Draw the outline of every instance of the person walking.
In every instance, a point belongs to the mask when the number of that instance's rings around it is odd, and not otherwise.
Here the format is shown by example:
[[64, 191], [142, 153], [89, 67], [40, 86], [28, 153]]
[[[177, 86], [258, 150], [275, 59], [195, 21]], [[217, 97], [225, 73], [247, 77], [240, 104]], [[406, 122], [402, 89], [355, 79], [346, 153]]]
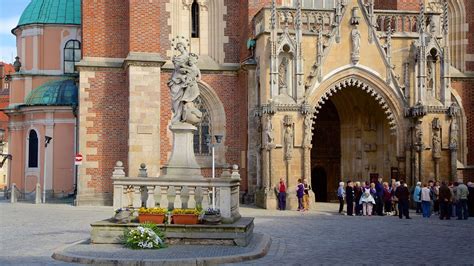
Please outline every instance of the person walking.
[[421, 197], [422, 213], [424, 218], [429, 218], [431, 215], [431, 191], [427, 184], [425, 182], [421, 191]]
[[280, 182], [279, 182], [277, 190], [278, 194], [278, 209], [282, 211], [286, 209], [286, 186], [283, 178], [280, 178]]
[[439, 194], [440, 214], [440, 218], [441, 220], [445, 219], [450, 220], [451, 214], [450, 206], [452, 198], [452, 194], [451, 191], [447, 185], [443, 180], [439, 189]]
[[456, 192], [457, 186], [456, 188], [455, 183], [450, 182], [448, 186], [451, 192], [451, 197], [450, 212], [450, 216], [452, 217], [456, 217], [457, 212], [456, 209]]
[[372, 214], [372, 209], [376, 202], [371, 193], [371, 188], [369, 187], [367, 182], [366, 181], [367, 186], [363, 188], [363, 193], [360, 200], [360, 204], [362, 205], [363, 211], [363, 216], [371, 216]]
[[398, 199], [395, 194], [397, 189], [400, 185], [400, 182], [398, 181], [394, 181], [396, 182], [392, 183], [392, 198], [393, 210], [393, 214], [394, 216], [398, 216], [399, 215], [398, 204]]
[[362, 215], [362, 205], [360, 204], [360, 200], [363, 193], [362, 188], [360, 185], [360, 182], [356, 181], [358, 182], [355, 182], [354, 192], [355, 208], [355, 215], [359, 216]]
[[309, 190], [311, 190], [311, 186], [307, 183], [307, 181], [305, 177], [303, 180], [304, 189], [303, 202], [303, 207], [306, 212], [307, 210], [308, 212], [310, 203], [309, 200]]
[[384, 182], [383, 184], [384, 188], [383, 194], [384, 210], [386, 215], [391, 215], [392, 213], [392, 202], [391, 187], [389, 187], [388, 182]]
[[384, 205], [383, 200], [384, 190], [382, 182], [383, 182], [381, 177], [380, 176], [376, 182], [375, 181], [376, 196], [375, 201], [376, 199], [376, 211], [377, 215], [382, 216], [383, 216], [383, 207]]
[[456, 208], [457, 212], [457, 220], [463, 220], [461, 219], [467, 220], [469, 215], [468, 216], [467, 204], [469, 192], [467, 186], [461, 182], [457, 182], [457, 187], [456, 200], [457, 204]]
[[468, 192], [469, 190], [468, 199], [468, 208], [470, 216], [470, 217], [474, 217], [474, 183], [470, 182], [467, 183], [468, 187]]
[[355, 197], [354, 193], [353, 184], [351, 180], [349, 180], [348, 182], [347, 180], [346, 193], [346, 201], [347, 211], [347, 215], [352, 216], [353, 216], [354, 202]]
[[298, 211], [304, 211], [303, 205], [304, 187], [304, 186], [302, 182], [301, 177], [299, 180], [298, 178], [298, 183], [296, 188], [296, 192], [298, 201]]
[[345, 191], [344, 186], [344, 182], [340, 182], [339, 185], [337, 192], [337, 194], [339, 202], [339, 214], [343, 214], [342, 213], [344, 205]]
[[412, 196], [413, 198], [413, 200], [416, 206], [416, 213], [419, 214], [421, 213], [421, 182], [417, 182], [417, 183]]
[[403, 180], [400, 180], [400, 185], [397, 189], [395, 194], [398, 199], [399, 217], [401, 220], [405, 215], [406, 219], [411, 219], [409, 216], [409, 201], [410, 193], [408, 189]]

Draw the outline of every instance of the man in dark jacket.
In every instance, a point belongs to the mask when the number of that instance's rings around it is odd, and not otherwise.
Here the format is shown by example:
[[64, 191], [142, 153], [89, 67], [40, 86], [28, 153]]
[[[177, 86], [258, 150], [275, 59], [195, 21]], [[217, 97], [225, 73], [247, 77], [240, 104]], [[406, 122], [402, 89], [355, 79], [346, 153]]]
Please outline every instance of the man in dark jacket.
[[411, 219], [409, 216], [409, 199], [410, 193], [404, 181], [402, 180], [401, 179], [400, 184], [400, 185], [396, 190], [395, 194], [398, 199], [399, 213], [399, 218], [402, 219], [404, 215], [407, 219]]
[[377, 196], [375, 200], [376, 200], [376, 211], [377, 215], [382, 216], [383, 216], [383, 197], [384, 191], [382, 182], [382, 178], [378, 178], [378, 179], [375, 184], [376, 194]]
[[449, 188], [446, 183], [446, 182], [443, 181], [439, 189], [439, 194], [440, 214], [440, 218], [442, 221], [445, 217], [448, 221], [449, 220], [451, 215], [451, 210], [450, 206], [452, 198], [451, 190]]
[[346, 193], [346, 197], [347, 211], [347, 215], [349, 216], [353, 216], [354, 200], [355, 196], [354, 191], [353, 184], [351, 180], [349, 180], [348, 182], [347, 180]]
[[474, 183], [470, 182], [468, 182], [468, 189], [469, 193], [468, 198], [468, 203], [469, 215], [470, 217], [474, 217]]

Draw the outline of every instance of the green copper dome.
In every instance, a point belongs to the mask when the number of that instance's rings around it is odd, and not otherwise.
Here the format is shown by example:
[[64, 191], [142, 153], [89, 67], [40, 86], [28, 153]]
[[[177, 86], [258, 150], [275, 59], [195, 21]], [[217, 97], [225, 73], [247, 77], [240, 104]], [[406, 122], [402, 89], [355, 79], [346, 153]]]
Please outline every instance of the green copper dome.
[[29, 106], [40, 105], [54, 105], [59, 106], [78, 105], [78, 90], [76, 85], [73, 79], [61, 79], [47, 82], [40, 86], [32, 90], [29, 94], [25, 99], [25, 105]]
[[81, 0], [32, 0], [23, 12], [18, 23], [17, 27], [30, 24], [72, 24], [81, 25]]

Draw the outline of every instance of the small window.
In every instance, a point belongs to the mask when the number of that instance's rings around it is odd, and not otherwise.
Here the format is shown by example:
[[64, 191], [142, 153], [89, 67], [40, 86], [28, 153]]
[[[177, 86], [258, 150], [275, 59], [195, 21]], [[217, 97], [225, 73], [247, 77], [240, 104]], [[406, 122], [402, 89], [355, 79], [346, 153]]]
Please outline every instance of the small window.
[[207, 143], [206, 139], [211, 133], [211, 126], [209, 114], [208, 110], [203, 103], [202, 98], [198, 97], [194, 102], [196, 107], [202, 112], [202, 118], [201, 122], [197, 125], [197, 129], [194, 133], [194, 153], [197, 155], [210, 155], [210, 149]]
[[81, 43], [77, 40], [70, 40], [65, 44], [64, 51], [64, 73], [67, 74], [73, 74], [78, 72], [76, 71], [75, 70], [75, 64], [81, 60]]
[[194, 0], [191, 7], [192, 27], [192, 38], [199, 38], [199, 4]]
[[28, 167], [31, 168], [37, 168], [38, 166], [38, 148], [39, 150], [38, 141], [38, 137], [36, 131], [32, 130], [30, 130], [29, 137], [28, 156]]

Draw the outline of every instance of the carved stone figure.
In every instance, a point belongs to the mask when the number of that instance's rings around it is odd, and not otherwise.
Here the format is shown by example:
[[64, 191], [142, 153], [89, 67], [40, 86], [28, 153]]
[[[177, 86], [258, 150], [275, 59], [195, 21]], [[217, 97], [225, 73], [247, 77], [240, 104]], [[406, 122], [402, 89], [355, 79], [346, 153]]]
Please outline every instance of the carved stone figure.
[[[197, 82], [201, 79], [201, 74], [199, 69], [196, 64], [199, 57], [195, 54], [189, 54], [184, 44], [179, 41], [176, 45], [176, 49], [181, 54], [173, 56], [172, 62], [173, 62], [175, 68], [170, 80], [167, 82], [170, 89], [173, 115], [171, 121], [172, 125], [179, 122], [184, 122], [192, 124], [195, 124], [200, 122], [202, 114], [192, 103], [200, 94]], [[186, 115], [183, 114], [186, 108]]]
[[351, 55], [352, 61], [354, 64], [357, 64], [359, 60], [360, 56], [360, 32], [356, 24], [355, 26], [351, 32], [352, 47], [352, 51]]
[[458, 137], [458, 128], [457, 121], [456, 117], [453, 117], [452, 120], [450, 127], [450, 141], [449, 145], [451, 149], [457, 149]]
[[273, 146], [274, 142], [274, 136], [272, 123], [270, 117], [268, 117], [266, 121], [266, 123], [264, 135], [264, 145], [269, 149]]
[[435, 130], [433, 133], [432, 142], [433, 142], [432, 145], [433, 145], [432, 150], [433, 154], [433, 158], [441, 158], [441, 139], [439, 135], [439, 130]]
[[415, 127], [415, 136], [416, 144], [418, 145], [422, 145], [423, 143], [423, 136], [422, 127], [422, 123], [421, 121], [417, 121]]
[[291, 125], [287, 126], [285, 126], [284, 143], [285, 150], [284, 151], [286, 160], [290, 160], [292, 158], [293, 142], [293, 134]]
[[280, 94], [285, 93], [286, 93], [287, 83], [288, 64], [288, 59], [285, 57], [283, 57], [279, 67], [279, 80]]

